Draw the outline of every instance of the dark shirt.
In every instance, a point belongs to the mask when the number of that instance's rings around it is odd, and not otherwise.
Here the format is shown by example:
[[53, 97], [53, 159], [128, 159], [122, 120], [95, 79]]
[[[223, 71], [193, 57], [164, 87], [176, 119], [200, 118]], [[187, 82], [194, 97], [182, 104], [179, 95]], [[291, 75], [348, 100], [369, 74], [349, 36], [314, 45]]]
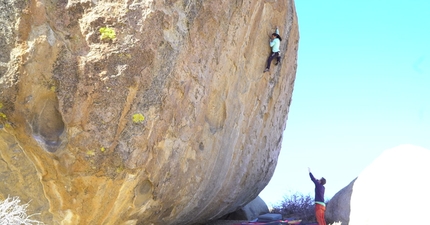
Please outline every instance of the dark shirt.
[[324, 203], [324, 197], [325, 187], [317, 181], [314, 177], [312, 173], [309, 173], [311, 180], [314, 182], [315, 186], [315, 201], [318, 202]]

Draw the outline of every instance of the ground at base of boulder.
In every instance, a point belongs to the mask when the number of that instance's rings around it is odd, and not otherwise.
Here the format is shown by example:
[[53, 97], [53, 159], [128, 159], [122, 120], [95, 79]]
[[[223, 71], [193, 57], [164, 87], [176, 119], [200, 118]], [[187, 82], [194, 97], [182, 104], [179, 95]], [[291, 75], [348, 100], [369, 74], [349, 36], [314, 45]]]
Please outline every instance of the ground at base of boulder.
[[232, 225], [237, 224], [246, 223], [249, 221], [245, 220], [218, 220], [204, 224], [207, 225]]
[[[248, 221], [244, 220], [218, 220], [204, 224], [207, 225], [232, 225], [243, 224], [247, 224], [252, 225], [252, 223]], [[302, 223], [304, 222], [297, 224], [299, 225], [319, 225], [316, 223]]]

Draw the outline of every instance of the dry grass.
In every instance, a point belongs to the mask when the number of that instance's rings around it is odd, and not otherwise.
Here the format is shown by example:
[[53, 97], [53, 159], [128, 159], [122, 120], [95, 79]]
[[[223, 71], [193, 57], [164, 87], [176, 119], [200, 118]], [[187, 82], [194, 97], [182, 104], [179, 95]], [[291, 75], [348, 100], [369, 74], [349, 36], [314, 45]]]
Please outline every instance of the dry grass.
[[8, 197], [8, 198], [2, 201], [0, 201], [0, 224], [27, 225], [40, 224], [44, 224], [41, 222], [36, 220], [30, 219], [34, 214], [32, 215], [27, 215], [27, 211], [28, 203], [24, 204], [20, 204], [21, 200], [17, 197], [13, 197], [13, 198]]

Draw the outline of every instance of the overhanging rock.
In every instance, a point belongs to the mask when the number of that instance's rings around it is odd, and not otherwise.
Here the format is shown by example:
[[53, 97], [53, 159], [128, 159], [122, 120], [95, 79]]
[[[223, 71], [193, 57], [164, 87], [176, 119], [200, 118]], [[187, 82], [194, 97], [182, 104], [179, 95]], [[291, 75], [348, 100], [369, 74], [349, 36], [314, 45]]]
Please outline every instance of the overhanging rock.
[[[1, 27], [0, 56], [0, 144], [1, 148], [0, 173], [5, 182], [0, 185], [2, 197], [18, 195], [24, 201], [32, 200], [30, 210], [41, 212], [40, 219], [48, 224], [192, 224], [215, 219], [230, 212], [254, 199], [270, 180], [276, 165], [291, 99], [296, 70], [298, 39], [297, 19], [293, 1], [235, 1], [101, 1], [73, 0], [67, 1], [19, 0], [0, 3]], [[274, 31], [275, 26], [279, 27], [281, 34], [282, 63], [263, 75], [265, 60], [269, 53], [268, 34]]]

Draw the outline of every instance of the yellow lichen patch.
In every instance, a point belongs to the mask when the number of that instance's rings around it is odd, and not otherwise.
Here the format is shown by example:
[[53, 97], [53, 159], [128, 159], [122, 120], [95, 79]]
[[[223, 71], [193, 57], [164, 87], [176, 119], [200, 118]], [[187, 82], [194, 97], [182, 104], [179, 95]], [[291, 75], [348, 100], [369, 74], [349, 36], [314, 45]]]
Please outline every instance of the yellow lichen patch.
[[125, 59], [131, 59], [132, 58], [131, 54], [127, 53], [128, 54], [122, 53], [120, 53], [119, 56], [120, 58]]
[[116, 170], [117, 173], [119, 173], [123, 171], [124, 169], [122, 166], [120, 168], [119, 166]]
[[99, 31], [101, 35], [101, 40], [109, 39], [112, 40], [116, 38], [116, 34], [114, 29], [113, 28], [105, 27], [101, 27], [99, 30]]
[[88, 150], [86, 154], [89, 156], [95, 156], [95, 151], [93, 150]]
[[132, 119], [134, 123], [138, 123], [143, 122], [145, 118], [144, 117], [142, 114], [138, 113], [139, 114], [134, 114]]
[[100, 150], [101, 152], [105, 152], [103, 151], [107, 150], [103, 147], [101, 147]]
[[[7, 119], [7, 117], [4, 113], [0, 112], [0, 118]], [[0, 102], [0, 109], [4, 108], [3, 107], [3, 103]]]

